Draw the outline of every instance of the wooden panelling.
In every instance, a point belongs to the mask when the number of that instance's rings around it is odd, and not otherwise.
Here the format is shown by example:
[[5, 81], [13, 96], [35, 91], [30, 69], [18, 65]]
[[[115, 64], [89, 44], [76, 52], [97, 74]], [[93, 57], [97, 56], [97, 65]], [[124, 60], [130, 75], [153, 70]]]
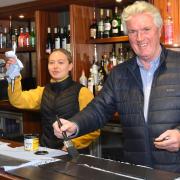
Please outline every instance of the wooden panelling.
[[[180, 46], [180, 9], [179, 11], [180, 4], [180, 0], [169, 0], [171, 4], [171, 10], [173, 21], [173, 27], [174, 33], [173, 42], [173, 46]], [[162, 15], [163, 19], [165, 19], [167, 15], [167, 0], [161, 1], [163, 0], [153, 0], [153, 4], [157, 7], [158, 7]], [[164, 31], [162, 34], [162, 42], [164, 42]]]
[[89, 75], [89, 70], [93, 55], [93, 46], [92, 44], [88, 44], [89, 36], [89, 28], [91, 21], [92, 23], [93, 15], [93, 8], [89, 7], [82, 6], [76, 5], [70, 5], [70, 15], [71, 35], [71, 47], [73, 59], [74, 66], [72, 74], [73, 75], [73, 79], [78, 80], [81, 74], [82, 69], [84, 69], [87, 77], [88, 73]]
[[36, 35], [36, 42], [37, 62], [37, 84], [40, 85], [45, 85], [49, 79], [49, 73], [47, 67], [47, 62], [48, 56], [45, 52], [46, 44], [47, 32], [47, 28], [48, 26], [52, 27], [57, 26], [58, 22], [58, 13], [56, 12], [40, 11], [36, 11], [35, 13], [35, 17]]

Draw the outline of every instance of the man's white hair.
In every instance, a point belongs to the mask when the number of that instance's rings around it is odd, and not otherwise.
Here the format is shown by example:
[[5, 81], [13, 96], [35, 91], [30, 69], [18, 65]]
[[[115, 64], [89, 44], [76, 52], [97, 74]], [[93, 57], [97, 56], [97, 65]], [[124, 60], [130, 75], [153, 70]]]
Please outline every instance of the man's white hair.
[[163, 21], [160, 13], [158, 9], [153, 5], [152, 4], [145, 1], [135, 1], [134, 3], [126, 7], [123, 11], [121, 17], [122, 24], [124, 32], [125, 34], [129, 33], [127, 31], [126, 23], [132, 16], [137, 14], [144, 13], [150, 14], [153, 18], [155, 25], [159, 28], [161, 28], [163, 23]]

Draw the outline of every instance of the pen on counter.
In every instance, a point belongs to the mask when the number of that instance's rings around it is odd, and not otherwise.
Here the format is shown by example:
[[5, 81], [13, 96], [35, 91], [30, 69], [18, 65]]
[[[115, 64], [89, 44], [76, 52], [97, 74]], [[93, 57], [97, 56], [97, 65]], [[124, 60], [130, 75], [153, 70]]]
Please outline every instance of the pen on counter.
[[[65, 131], [62, 131], [62, 135], [64, 140], [64, 144], [67, 149], [69, 155], [73, 158], [77, 158], [79, 156], [79, 152], [77, 150], [74, 146], [72, 142], [68, 137]], [[59, 117], [57, 115], [56, 117], [58, 124], [59, 128], [63, 127], [62, 126], [62, 124]]]

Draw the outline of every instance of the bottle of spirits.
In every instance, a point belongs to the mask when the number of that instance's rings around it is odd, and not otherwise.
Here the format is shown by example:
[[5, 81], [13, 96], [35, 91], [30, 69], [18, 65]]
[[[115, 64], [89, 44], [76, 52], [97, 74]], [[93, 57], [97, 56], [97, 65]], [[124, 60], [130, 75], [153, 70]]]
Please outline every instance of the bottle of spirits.
[[107, 76], [106, 73], [104, 66], [104, 59], [101, 59], [100, 67], [98, 71], [98, 79], [99, 77], [98, 82], [97, 89], [98, 93], [102, 88], [106, 79]]
[[110, 37], [111, 27], [111, 18], [110, 20], [109, 12], [110, 12], [108, 8], [106, 11], [106, 16], [104, 20], [104, 28], [103, 37], [106, 38]]
[[103, 38], [104, 29], [104, 25], [103, 14], [104, 13], [103, 9], [100, 9], [100, 18], [98, 22], [98, 27], [97, 38]]
[[70, 31], [70, 25], [69, 23], [67, 31], [67, 35], [66, 48], [67, 51], [71, 52], [71, 44]]
[[1, 25], [0, 36], [0, 48], [6, 48], [7, 40], [7, 29], [5, 26], [4, 29]]
[[90, 27], [90, 39], [96, 39], [97, 37], [97, 33], [98, 25], [97, 27], [96, 15], [95, 10], [94, 8], [94, 12], [93, 16], [94, 14], [93, 18], [93, 22]]
[[11, 42], [11, 46], [12, 48], [14, 44], [17, 48], [18, 46], [18, 30], [16, 27], [13, 31], [12, 29]]
[[53, 48], [52, 42], [53, 44], [52, 39], [51, 29], [49, 26], [47, 29], [47, 34], [46, 47], [46, 53], [49, 54], [52, 52]]
[[9, 42], [7, 44], [7, 48], [11, 48], [12, 46], [12, 36], [13, 32], [12, 25], [12, 16], [10, 16], [9, 19], [9, 33], [7, 34], [9, 34], [7, 42]]
[[117, 58], [115, 54], [115, 49], [113, 48], [109, 58], [108, 71], [109, 73], [113, 68], [113, 67], [117, 65]]
[[25, 36], [23, 28], [21, 26], [20, 31], [20, 33], [18, 37], [18, 47], [24, 47], [24, 40]]
[[27, 27], [25, 28], [24, 39], [24, 43], [23, 41], [24, 45], [22, 46], [26, 47], [29, 47], [30, 45], [30, 39], [29, 28]]
[[169, 0], [167, 0], [167, 16], [164, 22], [164, 32], [165, 40], [164, 38], [165, 44], [172, 45], [173, 43], [173, 20], [171, 14], [171, 4]]
[[80, 83], [86, 87], [87, 87], [87, 76], [86, 78], [85, 73], [83, 69], [82, 72], [81, 76], [79, 80]]
[[117, 63], [118, 64], [120, 64], [124, 62], [125, 61], [123, 47], [121, 42], [120, 45], [120, 46], [118, 50]]
[[35, 30], [33, 26], [31, 27], [30, 38], [30, 46], [34, 48], [36, 44]]
[[89, 90], [93, 93], [94, 96], [95, 94], [95, 86], [94, 79], [92, 71], [92, 68], [90, 68], [90, 75], [88, 79], [88, 85], [87, 85]]
[[115, 9], [112, 21], [111, 22], [112, 29], [111, 32], [111, 36], [113, 37], [120, 36], [121, 24], [120, 16], [118, 14], [118, 8], [116, 5]]

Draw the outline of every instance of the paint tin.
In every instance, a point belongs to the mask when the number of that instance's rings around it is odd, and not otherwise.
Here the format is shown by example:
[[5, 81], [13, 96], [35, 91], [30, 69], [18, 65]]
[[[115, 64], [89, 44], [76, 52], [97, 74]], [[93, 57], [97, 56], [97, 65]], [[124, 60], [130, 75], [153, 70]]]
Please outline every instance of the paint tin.
[[39, 148], [39, 139], [38, 135], [32, 134], [25, 134], [24, 137], [24, 149], [27, 151], [37, 151]]

